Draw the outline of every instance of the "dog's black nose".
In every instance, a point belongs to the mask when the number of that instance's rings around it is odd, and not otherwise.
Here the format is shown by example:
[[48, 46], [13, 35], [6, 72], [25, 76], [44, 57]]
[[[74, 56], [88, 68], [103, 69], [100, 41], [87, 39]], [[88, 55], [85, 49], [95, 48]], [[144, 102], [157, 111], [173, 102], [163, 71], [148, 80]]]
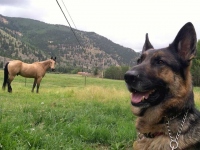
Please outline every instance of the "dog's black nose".
[[136, 71], [127, 71], [124, 76], [124, 79], [126, 83], [131, 83], [136, 82], [139, 77], [139, 73]]

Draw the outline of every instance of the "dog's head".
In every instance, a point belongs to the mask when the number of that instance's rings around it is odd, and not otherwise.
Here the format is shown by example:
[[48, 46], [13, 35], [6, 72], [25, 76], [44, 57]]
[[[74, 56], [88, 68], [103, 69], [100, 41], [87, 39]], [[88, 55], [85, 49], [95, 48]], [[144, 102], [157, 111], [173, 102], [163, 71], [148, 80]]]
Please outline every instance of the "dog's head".
[[[194, 58], [196, 51], [196, 33], [192, 23], [186, 23], [180, 30], [172, 43], [168, 47], [160, 49], [155, 49], [150, 42], [147, 33], [146, 36], [146, 40], [140, 57], [137, 62], [137, 65], [132, 68], [131, 70], [127, 71], [124, 77], [126, 83], [129, 91], [131, 92], [131, 103], [133, 107], [139, 110], [135, 115], [141, 115], [141, 111], [149, 108], [150, 107], [162, 104], [166, 105], [170, 105], [175, 108], [185, 107], [187, 99], [192, 96], [193, 96], [192, 89], [190, 73], [191, 60]], [[177, 101], [173, 101], [174, 98]]]

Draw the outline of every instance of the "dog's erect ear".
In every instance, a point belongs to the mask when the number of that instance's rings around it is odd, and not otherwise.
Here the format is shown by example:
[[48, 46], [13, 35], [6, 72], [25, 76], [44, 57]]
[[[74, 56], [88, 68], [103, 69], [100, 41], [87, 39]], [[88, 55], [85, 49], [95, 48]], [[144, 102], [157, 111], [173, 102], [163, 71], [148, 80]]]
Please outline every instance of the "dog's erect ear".
[[149, 49], [154, 49], [154, 48], [150, 42], [148, 37], [148, 33], [146, 33], [146, 37], [144, 45], [142, 51], [142, 53], [145, 51]]
[[180, 57], [185, 61], [189, 61], [194, 58], [194, 57], [196, 53], [196, 44], [197, 40], [196, 37], [196, 33], [194, 27], [192, 23], [188, 22], [181, 28], [172, 44], [169, 45], [172, 46], [173, 46]]

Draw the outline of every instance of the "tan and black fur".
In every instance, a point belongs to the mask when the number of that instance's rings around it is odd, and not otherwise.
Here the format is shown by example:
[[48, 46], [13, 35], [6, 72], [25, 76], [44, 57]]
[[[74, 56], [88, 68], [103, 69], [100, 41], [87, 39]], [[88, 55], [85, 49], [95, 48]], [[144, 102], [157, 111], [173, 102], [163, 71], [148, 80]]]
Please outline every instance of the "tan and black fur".
[[[147, 33], [145, 43], [140, 57], [136, 65], [131, 70], [127, 71], [124, 77], [128, 89], [131, 93], [132, 113], [137, 116], [136, 127], [138, 134], [138, 139], [134, 142], [133, 147], [134, 150], [171, 150], [170, 143], [170, 139], [167, 123], [169, 120], [169, 127], [171, 135], [174, 139], [176, 136], [178, 131], [181, 131], [177, 141], [178, 145], [172, 142], [172, 147], [176, 148], [176, 150], [200, 150], [200, 112], [195, 108], [193, 91], [192, 78], [190, 71], [192, 60], [195, 56], [196, 52], [196, 33], [192, 23], [189, 22], [182, 27], [172, 43], [168, 47], [160, 49], [155, 49], [150, 42]], [[183, 123], [184, 117], [186, 122]], [[183, 125], [181, 130], [181, 124]]]

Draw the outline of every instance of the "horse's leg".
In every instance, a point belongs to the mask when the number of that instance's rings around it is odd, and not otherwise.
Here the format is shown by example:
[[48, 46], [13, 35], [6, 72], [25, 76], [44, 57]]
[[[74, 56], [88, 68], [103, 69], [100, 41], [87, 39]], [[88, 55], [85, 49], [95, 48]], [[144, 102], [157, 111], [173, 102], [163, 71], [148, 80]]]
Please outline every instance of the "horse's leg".
[[34, 92], [34, 87], [35, 89], [37, 79], [35, 78], [33, 83], [32, 92]]
[[39, 93], [40, 81], [41, 83], [42, 77], [41, 77], [37, 79], [37, 91], [35, 92]]
[[13, 81], [14, 77], [15, 76], [10, 75], [7, 81], [8, 87], [8, 92], [10, 92], [11, 94], [12, 90], [11, 83]]
[[8, 82], [9, 77], [8, 66], [9, 62], [7, 62], [4, 68], [4, 78], [2, 88], [4, 91]]

